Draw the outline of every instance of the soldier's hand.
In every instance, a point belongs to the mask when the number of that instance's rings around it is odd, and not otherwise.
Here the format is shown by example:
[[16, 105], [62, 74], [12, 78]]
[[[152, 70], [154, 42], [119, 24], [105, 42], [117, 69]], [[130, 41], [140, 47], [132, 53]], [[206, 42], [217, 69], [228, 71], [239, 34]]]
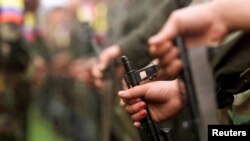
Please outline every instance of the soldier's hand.
[[177, 47], [172, 45], [173, 44], [167, 43], [165, 43], [156, 47], [153, 45], [150, 46], [150, 50], [151, 56], [158, 58], [159, 62], [159, 64], [161, 67], [163, 71], [161, 71], [164, 77], [165, 74], [165, 78], [169, 79], [173, 79], [177, 77], [182, 67], [182, 62], [179, 57], [179, 51]]
[[149, 42], [150, 46], [150, 52], [152, 56], [160, 58], [162, 66], [163, 66], [167, 75], [173, 76], [177, 75], [181, 68], [181, 61], [177, 57], [179, 56], [179, 52], [176, 48], [173, 43], [174, 39], [179, 35], [183, 36], [187, 47], [196, 47], [202, 45], [213, 46], [217, 46], [221, 41], [228, 31], [225, 24], [219, 16], [215, 14], [211, 4], [200, 4], [202, 5], [193, 6], [175, 11], [170, 17], [158, 34], [150, 38]]
[[99, 88], [103, 87], [103, 74], [105, 70], [108, 66], [111, 61], [114, 60], [118, 59], [121, 55], [121, 51], [119, 47], [116, 45], [112, 45], [114, 46], [111, 46], [107, 48], [102, 51], [99, 57], [99, 60], [93, 65], [92, 69], [92, 73], [94, 77], [95, 80], [94, 81], [96, 86]]
[[145, 103], [139, 98], [143, 98], [146, 101], [151, 114], [152, 118], [155, 122], [160, 122], [168, 119], [174, 116], [179, 112], [186, 100], [185, 96], [181, 96], [179, 93], [178, 80], [173, 80], [175, 81], [157, 81], [140, 85], [124, 91], [120, 91], [118, 94], [121, 99], [121, 105], [124, 106], [124, 107], [126, 111], [134, 122], [134, 126], [136, 127], [140, 127], [140, 123], [139, 121], [146, 116]]
[[48, 73], [46, 61], [40, 56], [36, 56], [33, 60], [32, 65], [33, 63], [34, 69], [34, 75], [32, 77], [32, 81], [33, 83], [31, 84], [34, 84], [34, 87], [42, 86], [41, 85], [47, 74]]
[[59, 52], [61, 53], [54, 54], [51, 61], [51, 72], [53, 75], [60, 76], [67, 75], [68, 71], [68, 67], [71, 61], [71, 59], [68, 53], [66, 52]]
[[91, 71], [93, 63], [94, 65], [96, 61], [95, 58], [80, 58], [78, 59], [77, 59], [71, 62], [69, 69], [69, 75], [76, 80], [77, 80], [86, 84], [93, 85], [94, 85], [94, 78]]

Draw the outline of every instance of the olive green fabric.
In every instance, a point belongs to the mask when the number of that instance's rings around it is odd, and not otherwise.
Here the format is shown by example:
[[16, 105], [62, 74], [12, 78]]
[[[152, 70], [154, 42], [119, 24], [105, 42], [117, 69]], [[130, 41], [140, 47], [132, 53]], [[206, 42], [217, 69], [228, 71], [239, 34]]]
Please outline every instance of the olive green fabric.
[[249, 87], [250, 86], [249, 82], [245, 82], [243, 78], [241, 77], [241, 73], [242, 73], [250, 67], [250, 58], [249, 60], [250, 44], [249, 40], [250, 34], [246, 33], [240, 37], [236, 38], [230, 42], [229, 42], [221, 47], [221, 49], [214, 59], [214, 71], [216, 83], [217, 97], [218, 102], [219, 104], [219, 108], [223, 108], [232, 104], [233, 102], [233, 95], [246, 91]]
[[[111, 28], [115, 28], [115, 31], [110, 32], [115, 32], [108, 37], [115, 35], [116, 39], [121, 38], [118, 42], [123, 54], [127, 56], [133, 63], [138, 69], [148, 64], [151, 59], [148, 52], [148, 48], [147, 41], [149, 37], [158, 32], [172, 11], [180, 7], [188, 5], [192, 0], [184, 0], [178, 1], [178, 5], [175, 0], [148, 0], [142, 1], [136, 0], [131, 3], [131, 7], [128, 8], [128, 12], [124, 12], [121, 14], [127, 13], [129, 17], [122, 20], [121, 16], [126, 17], [126, 15], [119, 15], [118, 22], [116, 18], [116, 23], [114, 26], [112, 22]], [[121, 137], [123, 136], [123, 140], [127, 141], [134, 140], [138, 140], [135, 135], [139, 133], [132, 127], [131, 121], [127, 119], [128, 117], [124, 112], [119, 105], [119, 102], [116, 102], [117, 105], [115, 109], [115, 117], [119, 118], [118, 122], [122, 128], [121, 130], [125, 132]], [[179, 119], [174, 122], [170, 122], [175, 125], [171, 127], [179, 127], [182, 125], [177, 123], [179, 123], [181, 118], [177, 118]], [[122, 9], [115, 7], [116, 12], [113, 12], [114, 15], [118, 13]], [[123, 20], [123, 25], [119, 23]], [[177, 137], [187, 137], [182, 135]], [[114, 41], [114, 38], [110, 39]]]
[[[37, 90], [37, 94], [34, 99], [38, 106], [39, 112], [42, 116], [43, 120], [49, 123], [54, 131], [55, 131], [53, 136], [55, 137], [59, 136], [71, 141], [85, 140], [92, 141], [98, 141], [99, 110], [99, 106], [98, 102], [99, 96], [96, 90], [91, 87], [85, 83], [80, 82], [71, 77], [68, 73], [69, 67], [72, 62], [78, 59], [84, 59], [87, 63], [87, 59], [94, 54], [91, 40], [91, 35], [89, 35], [89, 32], [85, 32], [88, 28], [86, 24], [83, 24], [73, 19], [70, 24], [74, 25], [69, 31], [68, 41], [70, 41], [66, 48], [60, 51], [61, 47], [56, 44], [47, 44], [43, 47], [48, 47], [45, 54], [48, 58], [46, 62], [48, 66], [48, 73], [42, 86]], [[53, 73], [53, 68], [52, 63], [55, 56], [62, 53], [66, 54], [70, 57], [70, 61], [65, 67], [60, 74]]]
[[[214, 71], [217, 84], [217, 94], [219, 106], [221, 108], [229, 106], [231, 108], [234, 99], [233, 95], [238, 94], [248, 89], [249, 89], [249, 84], [244, 81], [239, 75], [246, 70], [250, 66], [247, 57], [250, 51], [250, 47], [248, 47], [247, 38], [245, 34], [243, 38], [240, 36], [231, 41], [226, 43], [219, 53], [214, 59]], [[136, 64], [134, 65], [139, 68], [144, 66], [149, 63], [152, 58], [149, 57], [147, 42], [148, 38], [157, 32], [165, 21], [171, 12], [178, 7], [173, 1], [162, 1], [155, 9], [154, 11], [150, 11], [148, 15], [140, 26], [140, 27], [131, 32], [126, 36], [119, 41], [118, 43], [124, 55], [131, 59], [132, 62]], [[233, 123], [238, 124], [243, 123], [247, 123], [248, 119], [248, 114], [240, 114], [237, 112], [230, 111], [230, 115], [232, 118]], [[180, 120], [175, 120], [169, 123], [174, 125], [176, 128], [173, 129], [181, 128], [182, 120], [183, 116], [180, 116]], [[191, 1], [186, 1], [185, 5], [186, 5]], [[184, 130], [177, 130], [181, 132]], [[236, 96], [242, 96], [241, 94]], [[247, 99], [245, 96], [243, 99]], [[237, 109], [236, 107], [232, 109]], [[239, 98], [237, 97], [235, 100]], [[245, 101], [241, 103], [245, 103]]]
[[1, 24], [0, 27], [0, 41], [1, 45], [0, 56], [0, 65], [5, 69], [8, 71], [12, 71], [21, 72], [25, 71], [25, 70], [29, 64], [30, 57], [29, 54], [29, 45], [24, 39], [21, 34], [21, 26], [13, 24]]
[[227, 109], [227, 113], [223, 112], [229, 116], [229, 121], [233, 124], [250, 124], [250, 115], [249, 110], [250, 106], [250, 90], [249, 92], [250, 86], [249, 79], [250, 69], [250, 61], [249, 57], [250, 47], [250, 43], [249, 41], [250, 33], [238, 32], [237, 34], [228, 40], [223, 44], [221, 49], [213, 60], [214, 71], [216, 82], [216, 90], [218, 103], [219, 108]]
[[[22, 28], [18, 25], [12, 24], [1, 24], [0, 27], [1, 34], [0, 47], [0, 140], [11, 141], [24, 141], [26, 137], [27, 107], [28, 109], [30, 98], [30, 85], [29, 78], [27, 74], [27, 69], [29, 65], [30, 61], [29, 51], [28, 50], [29, 46], [22, 37], [20, 30]], [[4, 33], [4, 30], [9, 31]]]
[[157, 33], [166, 21], [166, 19], [170, 16], [171, 12], [178, 8], [186, 6], [192, 1], [190, 0], [182, 0], [177, 2], [173, 0], [163, 0], [157, 4], [154, 8], [155, 9], [146, 11], [147, 14], [139, 27], [131, 32], [119, 41], [118, 44], [124, 54], [125, 55], [133, 62], [135, 62], [135, 66], [139, 68], [144, 66], [148, 64], [151, 60], [149, 56], [147, 40], [153, 35]]
[[228, 113], [230, 117], [232, 124], [240, 125], [243, 124], [250, 124], [250, 109], [249, 111], [250, 105], [250, 90], [249, 90], [247, 91], [246, 91], [237, 95], [234, 95], [234, 101], [231, 107], [228, 111]]
[[159, 3], [160, 3], [164, 0], [153, 0], [155, 1], [150, 0], [146, 0], [142, 1], [138, 0], [112, 0], [112, 2], [107, 4], [109, 9], [108, 12], [109, 27], [110, 27], [107, 34], [108, 40], [108, 44], [113, 44], [117, 42], [120, 39], [126, 36], [131, 32], [139, 27], [151, 14], [150, 12], [153, 12]]
[[[127, 56], [133, 63], [137, 68], [139, 68], [143, 67], [148, 64], [151, 59], [149, 55], [147, 42], [148, 38], [157, 33], [165, 22], [173, 10], [187, 5], [192, 1], [190, 0], [186, 0], [178, 1], [178, 3], [175, 2], [177, 1], [169, 0], [162, 0], [159, 2], [151, 1], [152, 5], [149, 5], [148, 9], [144, 11], [143, 16], [143, 18], [138, 18], [139, 25], [135, 26], [138, 28], [132, 27], [130, 23], [129, 25], [131, 26], [127, 26], [127, 31], [124, 37], [120, 40], [119, 39], [118, 44], [121, 49], [123, 54]], [[185, 112], [181, 112], [177, 117], [161, 125], [164, 127], [169, 127], [172, 129], [173, 135], [174, 140], [184, 140], [188, 139], [192, 140], [192, 134], [190, 134], [189, 128], [187, 128], [183, 127], [183, 122], [185, 118]], [[130, 20], [135, 19], [132, 14]], [[139, 15], [140, 14], [135, 15], [138, 17]]]

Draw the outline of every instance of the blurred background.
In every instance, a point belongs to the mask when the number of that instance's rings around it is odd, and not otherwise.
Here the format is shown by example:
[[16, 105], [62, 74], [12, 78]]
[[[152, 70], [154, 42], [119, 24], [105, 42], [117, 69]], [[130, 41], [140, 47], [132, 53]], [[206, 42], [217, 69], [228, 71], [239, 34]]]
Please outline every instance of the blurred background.
[[126, 18], [128, 18], [128, 9], [133, 6], [136, 1], [130, 0], [119, 1], [113, 0], [0, 0], [0, 46], [0, 113], [0, 140], [7, 141], [113, 141], [130, 141], [139, 139], [137, 133], [127, 115], [120, 107], [116, 94], [120, 87], [120, 82], [111, 80], [106, 90], [98, 90], [93, 84], [93, 79], [91, 75], [91, 67], [98, 57], [99, 51], [114, 42], [122, 36], [125, 25]]
[[121, 89], [120, 78], [116, 77], [115, 73], [120, 73], [111, 69], [107, 74], [105, 81], [105, 89], [97, 89], [93, 84], [93, 77], [91, 74], [91, 68], [98, 59], [100, 51], [116, 42], [121, 38], [127, 35], [142, 23], [155, 8], [156, 5], [163, 0], [64, 0], [0, 0], [0, 114], [0, 140], [3, 141], [139, 141], [137, 130], [133, 126], [131, 120], [119, 104], [119, 100], [116, 94]]

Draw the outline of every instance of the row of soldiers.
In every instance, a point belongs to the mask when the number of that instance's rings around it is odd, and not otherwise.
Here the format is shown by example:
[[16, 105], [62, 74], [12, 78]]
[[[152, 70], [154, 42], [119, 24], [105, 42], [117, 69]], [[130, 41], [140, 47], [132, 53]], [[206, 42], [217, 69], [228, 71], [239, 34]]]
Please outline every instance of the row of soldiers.
[[[121, 88], [118, 82], [111, 81], [106, 77], [102, 77], [107, 80], [102, 88], [100, 81], [94, 81], [102, 91], [97, 90], [93, 84], [92, 69], [103, 72], [106, 66], [111, 73], [106, 75], [117, 80], [114, 70], [109, 67], [112, 60], [118, 60], [122, 53], [126, 55], [139, 67], [143, 67], [152, 59], [149, 55], [148, 44], [147, 40], [161, 28], [165, 21], [175, 9], [189, 5], [192, 0], [184, 0], [177, 2], [170, 0], [145, 0], [141, 2], [136, 0], [112, 1], [105, 1], [108, 8], [101, 1], [81, 0], [86, 4], [79, 9], [79, 0], [70, 0], [67, 7], [56, 7], [49, 11], [46, 16], [42, 32], [38, 31], [35, 24], [37, 20], [36, 12], [39, 4], [39, 0], [0, 0], [1, 41], [1, 66], [0, 89], [1, 93], [0, 132], [0, 140], [28, 140], [32, 141], [47, 140], [61, 140], [116, 141], [130, 141], [139, 140], [138, 134], [124, 110], [119, 105], [119, 98], [113, 95]], [[217, 95], [220, 102], [219, 108], [223, 108], [230, 118], [229, 122], [239, 124], [249, 122], [249, 116], [244, 116], [246, 110], [239, 114], [235, 112], [232, 104], [234, 99], [240, 99], [241, 104], [247, 104], [247, 100], [232, 95], [248, 90], [248, 82], [240, 83], [229, 81], [233, 83], [225, 83], [226, 78], [242, 81], [237, 75], [245, 71], [249, 64], [248, 59], [245, 63], [230, 58], [237, 58], [249, 50], [247, 44], [240, 49], [235, 50], [234, 46], [246, 41], [247, 34], [240, 33], [224, 44], [230, 48], [220, 51], [222, 52], [215, 62], [215, 75], [217, 82]], [[176, 140], [187, 139], [188, 129], [183, 126], [183, 117], [180, 113], [178, 117], [169, 122], [174, 129]], [[100, 64], [104, 63], [105, 67], [93, 67], [95, 62], [98, 55]], [[90, 16], [95, 14], [93, 7], [102, 14], [96, 15], [97, 22]], [[232, 62], [237, 66], [242, 66], [237, 70], [226, 62]], [[114, 44], [100, 53], [101, 46], [106, 46]], [[107, 26], [111, 27], [107, 33]]]
[[[94, 62], [102, 46], [113, 43], [113, 42], [138, 26], [141, 21], [140, 19], [130, 19], [130, 14], [122, 13], [128, 9], [138, 9], [140, 3], [137, 1], [125, 1], [121, 3], [118, 1], [93, 1], [69, 0], [66, 6], [59, 6], [52, 8], [43, 15], [38, 11], [40, 7], [41, 1], [37, 0], [1, 0], [0, 6], [1, 24], [1, 93], [1, 97], [0, 132], [0, 140], [18, 140], [22, 141], [27, 140], [31, 141], [48, 140], [86, 140], [90, 141], [103, 140], [116, 140], [123, 141], [139, 140], [137, 132], [130, 121], [128, 116], [120, 106], [118, 98], [114, 94], [120, 89], [119, 82], [114, 82], [105, 90], [101, 91], [97, 91], [93, 85], [90, 69]], [[152, 6], [148, 0], [137, 13], [136, 17], [143, 17], [147, 8]], [[110, 93], [112, 99], [106, 99], [105, 92]], [[38, 24], [42, 24], [42, 28], [38, 30]], [[113, 27], [107, 32], [107, 26]], [[84, 2], [85, 7], [78, 3]], [[89, 17], [92, 13], [96, 17]], [[115, 101], [110, 103], [105, 100]], [[107, 40], [106, 41], [106, 37], [111, 37]], [[91, 9], [95, 5], [95, 9]]]
[[[65, 8], [61, 7], [52, 8], [47, 14], [45, 27], [47, 32], [40, 32], [37, 28], [37, 12], [39, 5], [39, 0], [1, 0], [0, 5], [1, 25], [0, 29], [1, 49], [1, 84], [0, 140], [9, 141], [23, 141], [28, 140], [32, 141], [47, 140], [83, 140], [94, 141], [98, 140], [99, 108], [98, 102], [100, 98], [99, 94], [93, 87], [88, 85], [88, 75], [78, 77], [78, 71], [83, 69], [87, 70], [92, 61], [92, 58], [95, 54], [92, 42], [92, 33], [90, 25], [77, 19], [74, 7]], [[81, 78], [85, 80], [78, 80]]]

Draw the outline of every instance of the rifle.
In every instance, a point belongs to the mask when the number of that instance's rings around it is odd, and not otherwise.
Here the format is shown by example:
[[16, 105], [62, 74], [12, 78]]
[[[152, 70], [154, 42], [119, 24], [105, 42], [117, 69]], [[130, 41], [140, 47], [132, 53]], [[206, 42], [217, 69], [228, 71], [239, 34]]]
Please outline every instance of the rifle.
[[[98, 91], [101, 94], [99, 104], [100, 102], [100, 123], [99, 132], [100, 130], [99, 136], [99, 140], [104, 141], [110, 141], [111, 137], [116, 139], [117, 140], [121, 141], [125, 141], [127, 139], [123, 138], [128, 134], [124, 134], [124, 130], [122, 129], [124, 125], [124, 123], [121, 124], [119, 120], [121, 120], [124, 120], [125, 116], [123, 116], [123, 113], [119, 113], [115, 112], [118, 109], [114, 110], [114, 109], [117, 104], [118, 106], [118, 99], [115, 94], [120, 88], [120, 84], [118, 83], [119, 81], [115, 74], [117, 73], [116, 68], [117, 70], [118, 63], [115, 61], [117, 60], [113, 60], [109, 62], [108, 66], [103, 72], [103, 80], [104, 84], [103, 88]], [[101, 47], [96, 41], [94, 37], [94, 33], [92, 28], [91, 27], [88, 23], [82, 23], [85, 25], [86, 29], [86, 34], [88, 35], [86, 40], [88, 41], [90, 46], [96, 57], [100, 56], [101, 52]], [[114, 118], [118, 118], [120, 119], [118, 120], [114, 120]]]
[[[193, 136], [192, 140], [197, 141], [207, 141], [207, 124], [218, 124], [218, 120], [216, 114], [216, 101], [215, 94], [214, 81], [212, 73], [210, 64], [211, 54], [217, 52], [213, 49], [215, 48], [200, 47], [187, 50], [182, 37], [178, 36], [175, 40], [175, 44], [176, 44], [180, 51], [180, 57], [183, 63], [183, 69], [180, 75], [179, 79], [183, 80], [186, 86], [186, 89], [189, 101], [188, 113], [189, 113], [187, 121], [189, 130]], [[202, 71], [200, 70], [202, 67]]]
[[[122, 56], [121, 59], [122, 62], [125, 70], [126, 75], [125, 73], [124, 79], [126, 83], [128, 88], [134, 87], [135, 86], [140, 85], [141, 82], [145, 80], [153, 80], [156, 76], [159, 69], [158, 65], [153, 65], [149, 67], [138, 70], [137, 70], [133, 67], [131, 63], [126, 56]], [[148, 113], [146, 117], [141, 120], [141, 127], [139, 131], [141, 138], [142, 141], [171, 141], [172, 139], [171, 135], [170, 134], [170, 129], [162, 129], [157, 126], [152, 120], [149, 109], [146, 103], [146, 109], [147, 113]], [[143, 77], [139, 74], [143, 73], [147, 75], [144, 77]], [[143, 98], [142, 99], [145, 103], [145, 101]]]
[[[175, 43], [180, 50], [180, 57], [183, 62], [183, 69], [180, 75], [179, 79], [183, 80], [186, 86], [187, 96], [188, 94], [189, 103], [188, 107], [185, 112], [187, 127], [191, 133], [192, 137], [191, 141], [207, 141], [207, 124], [218, 124], [218, 120], [216, 117], [216, 104], [214, 87], [213, 78], [210, 66], [209, 57], [211, 56], [210, 52], [213, 51], [211, 48], [203, 47], [191, 49], [188, 53], [185, 46], [182, 37], [178, 37], [175, 39]], [[145, 68], [138, 70], [136, 70], [126, 56], [123, 56], [121, 59], [126, 73], [124, 77], [126, 83], [128, 88], [130, 88], [139, 85], [142, 81], [147, 80], [153, 80], [157, 74], [159, 67], [155, 65]], [[164, 141], [173, 140], [170, 133], [170, 129], [160, 129], [152, 120], [148, 107], [146, 105], [146, 110], [148, 114], [145, 118], [141, 120], [141, 124], [140, 133], [142, 141]], [[142, 79], [141, 73], [147, 74]], [[201, 71], [196, 68], [201, 68], [202, 66], [203, 70]], [[199, 58], [199, 61], [196, 59]]]

